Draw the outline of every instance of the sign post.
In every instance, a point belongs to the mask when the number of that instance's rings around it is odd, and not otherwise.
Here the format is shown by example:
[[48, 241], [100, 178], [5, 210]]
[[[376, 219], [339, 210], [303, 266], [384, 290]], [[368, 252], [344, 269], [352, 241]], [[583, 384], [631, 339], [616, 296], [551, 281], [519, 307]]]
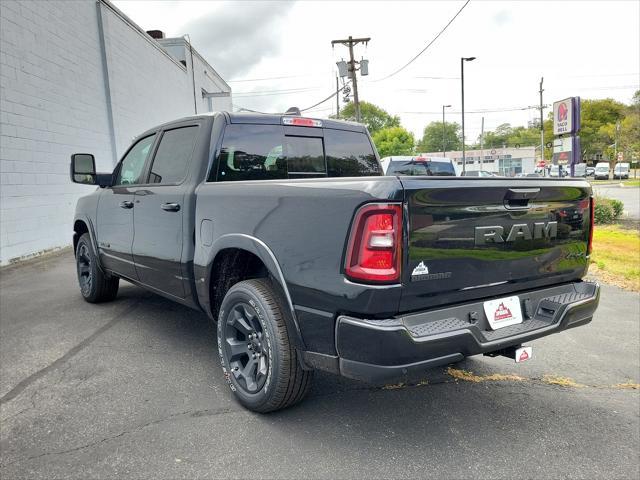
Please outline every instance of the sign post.
[[553, 132], [556, 137], [554, 145], [553, 163], [559, 165], [569, 165], [571, 177], [575, 174], [575, 170], [574, 166], [582, 161], [581, 152], [580, 137], [576, 134], [580, 129], [580, 97], [570, 97], [553, 103]]

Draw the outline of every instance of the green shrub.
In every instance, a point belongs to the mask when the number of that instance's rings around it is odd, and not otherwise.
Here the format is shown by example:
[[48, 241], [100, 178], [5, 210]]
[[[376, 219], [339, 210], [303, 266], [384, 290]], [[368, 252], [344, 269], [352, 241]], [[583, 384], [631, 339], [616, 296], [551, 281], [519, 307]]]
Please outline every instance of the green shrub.
[[617, 219], [623, 214], [624, 208], [624, 204], [622, 201], [615, 199], [611, 199], [610, 201], [613, 209], [615, 219]]
[[618, 200], [601, 197], [597, 197], [595, 201], [594, 218], [595, 224], [608, 224], [613, 223], [620, 218], [624, 209], [624, 203]]

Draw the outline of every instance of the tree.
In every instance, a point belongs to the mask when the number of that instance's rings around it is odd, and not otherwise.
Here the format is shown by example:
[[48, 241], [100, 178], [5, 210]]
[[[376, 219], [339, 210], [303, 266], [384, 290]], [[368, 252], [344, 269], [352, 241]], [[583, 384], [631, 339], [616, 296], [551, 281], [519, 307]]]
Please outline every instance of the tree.
[[392, 127], [379, 130], [372, 135], [372, 138], [381, 157], [396, 155], [409, 155], [413, 154], [415, 140], [413, 134], [401, 127]]
[[622, 120], [625, 114], [626, 109], [625, 105], [612, 99], [590, 100], [586, 99], [581, 102], [581, 128], [579, 133], [583, 152], [588, 157], [598, 154], [602, 154], [608, 157], [613, 153], [613, 148], [609, 148], [616, 140], [616, 123]]
[[621, 122], [618, 141], [619, 145], [618, 150], [624, 152], [624, 162], [637, 162], [640, 157], [640, 90], [636, 91], [632, 100], [632, 104], [628, 107], [624, 118]]
[[[361, 122], [366, 125], [371, 135], [380, 130], [385, 128], [396, 127], [400, 127], [400, 118], [397, 116], [393, 116], [381, 108], [371, 103], [362, 101], [360, 102]], [[340, 119], [355, 121], [355, 106], [353, 102], [350, 102], [340, 113]]]
[[424, 129], [422, 139], [418, 145], [418, 150], [425, 153], [440, 152], [443, 150], [443, 135], [444, 137], [444, 146], [446, 151], [461, 150], [460, 124], [453, 122], [445, 122], [443, 131], [443, 123], [438, 121], [429, 123]]

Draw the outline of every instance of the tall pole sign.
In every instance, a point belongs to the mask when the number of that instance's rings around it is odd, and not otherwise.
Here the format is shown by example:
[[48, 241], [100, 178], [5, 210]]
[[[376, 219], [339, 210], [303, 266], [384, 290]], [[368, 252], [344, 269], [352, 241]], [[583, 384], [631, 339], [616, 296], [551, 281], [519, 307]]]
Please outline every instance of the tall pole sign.
[[578, 134], [580, 127], [580, 97], [571, 97], [560, 101], [554, 102], [553, 107], [553, 132], [556, 138], [554, 144], [553, 163], [557, 165], [565, 165], [570, 169], [571, 177], [575, 172], [575, 164], [582, 162], [581, 153], [580, 138]]

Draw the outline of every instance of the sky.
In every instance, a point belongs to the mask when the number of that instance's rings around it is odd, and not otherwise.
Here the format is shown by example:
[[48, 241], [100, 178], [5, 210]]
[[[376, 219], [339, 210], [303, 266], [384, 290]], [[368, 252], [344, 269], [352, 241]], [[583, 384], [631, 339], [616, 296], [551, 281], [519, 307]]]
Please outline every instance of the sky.
[[[452, 105], [446, 111], [446, 120], [461, 123], [460, 57], [475, 57], [475, 61], [465, 63], [465, 125], [467, 142], [474, 142], [480, 133], [483, 116], [485, 132], [502, 124], [523, 125], [539, 116], [539, 109], [527, 108], [539, 105], [539, 81], [544, 76], [544, 105], [575, 95], [584, 98], [612, 98], [627, 103], [640, 85], [640, 1], [495, 1], [471, 0], [455, 20], [428, 49], [400, 73], [384, 79], [418, 54], [463, 6], [466, 0], [432, 1], [336, 1], [259, 2], [153, 1], [117, 0], [113, 3], [145, 30], [160, 29], [169, 37], [189, 34], [194, 46], [232, 87], [234, 109], [245, 108], [267, 112], [281, 112], [292, 106], [307, 108], [335, 92], [337, 69], [334, 62], [348, 58], [348, 48], [338, 45], [333, 48], [330, 41], [349, 37], [372, 37], [368, 45], [355, 46], [355, 59], [369, 59], [369, 76], [358, 77], [359, 97], [400, 116], [402, 125], [420, 138], [427, 123], [442, 120], [442, 105]], [[305, 113], [320, 119], [336, 112], [336, 97]]]

